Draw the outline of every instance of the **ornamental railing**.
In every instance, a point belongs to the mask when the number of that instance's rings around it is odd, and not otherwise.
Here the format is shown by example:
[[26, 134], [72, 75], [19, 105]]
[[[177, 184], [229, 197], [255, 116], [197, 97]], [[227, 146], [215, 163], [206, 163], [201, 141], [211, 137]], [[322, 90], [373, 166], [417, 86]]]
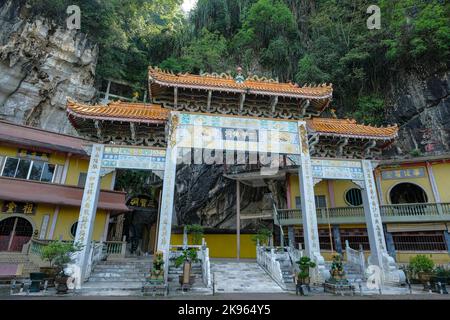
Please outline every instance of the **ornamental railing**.
[[[402, 204], [380, 205], [380, 212], [384, 222], [397, 222], [450, 221], [450, 203], [414, 203], [412, 204]], [[359, 206], [355, 207], [316, 208], [317, 215], [318, 223], [322, 224], [333, 223], [361, 223], [365, 222], [364, 207]], [[301, 209], [274, 209], [276, 212], [277, 222], [281, 225], [289, 225], [302, 224], [302, 216]]]
[[358, 272], [362, 275], [363, 279], [365, 276], [365, 264], [366, 266], [364, 252], [362, 249], [362, 245], [359, 251], [351, 248], [347, 239], [345, 242], [345, 248], [347, 265], [350, 265], [351, 267], [356, 268]]
[[256, 250], [257, 256], [257, 262], [272, 278], [281, 288], [286, 289], [283, 279], [280, 262], [279, 263], [277, 251], [274, 247], [257, 246]]

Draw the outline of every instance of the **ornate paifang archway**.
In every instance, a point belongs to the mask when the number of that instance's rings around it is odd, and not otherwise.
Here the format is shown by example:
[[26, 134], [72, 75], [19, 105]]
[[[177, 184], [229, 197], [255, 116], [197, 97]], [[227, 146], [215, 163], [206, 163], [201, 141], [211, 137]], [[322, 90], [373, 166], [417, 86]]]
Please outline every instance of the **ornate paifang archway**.
[[[158, 231], [157, 250], [163, 252], [165, 261], [165, 280], [168, 275], [170, 239], [172, 223], [176, 166], [182, 159], [178, 156], [192, 150], [203, 150], [200, 160], [207, 164], [218, 163], [215, 155], [226, 153], [227, 163], [234, 158], [235, 153], [256, 153], [263, 158], [270, 159], [270, 167], [261, 170], [261, 175], [270, 174], [279, 169], [278, 159], [280, 154], [288, 155], [297, 160], [302, 198], [301, 206], [304, 231], [305, 253], [318, 264], [312, 277], [314, 281], [328, 277], [320, 250], [316, 210], [314, 198], [314, 184], [321, 179], [351, 179], [363, 189], [363, 200], [371, 250], [372, 262], [382, 269], [390, 263], [386, 248], [371, 160], [363, 160], [311, 159], [306, 121], [261, 119], [244, 117], [197, 114], [172, 111], [168, 122], [169, 130], [166, 149], [94, 144], [92, 148], [88, 174], [84, 191], [75, 241], [83, 245], [83, 249], [77, 256], [77, 264], [81, 270], [81, 279], [85, 279], [90, 250], [90, 246], [98, 198], [101, 175], [118, 168], [151, 170], [159, 175], [164, 171], [164, 177]], [[81, 286], [81, 280], [76, 286]]]

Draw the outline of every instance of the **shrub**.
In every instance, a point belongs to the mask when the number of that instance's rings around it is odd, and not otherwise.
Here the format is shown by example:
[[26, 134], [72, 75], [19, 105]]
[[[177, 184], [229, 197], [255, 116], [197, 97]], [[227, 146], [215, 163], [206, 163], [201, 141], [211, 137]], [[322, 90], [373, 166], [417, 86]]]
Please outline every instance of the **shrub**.
[[420, 272], [429, 272], [433, 271], [434, 265], [434, 264], [433, 260], [424, 255], [417, 255], [417, 256], [410, 258], [409, 269], [413, 272], [411, 273], [416, 274]]

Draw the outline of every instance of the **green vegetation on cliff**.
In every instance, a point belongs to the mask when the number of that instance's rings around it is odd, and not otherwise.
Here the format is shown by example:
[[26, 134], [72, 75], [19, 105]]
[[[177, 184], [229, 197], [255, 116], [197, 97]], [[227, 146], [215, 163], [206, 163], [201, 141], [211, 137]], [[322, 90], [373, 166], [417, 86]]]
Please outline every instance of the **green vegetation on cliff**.
[[[70, 4], [80, 5], [82, 13], [82, 30], [99, 43], [100, 53], [97, 76], [123, 79], [141, 86], [146, 80], [145, 73], [149, 64], [156, 65], [178, 72], [233, 72], [237, 66], [241, 66], [247, 74], [257, 74], [277, 78], [281, 81], [295, 81], [302, 85], [306, 83], [335, 83], [334, 104], [340, 111], [367, 123], [381, 124], [384, 120], [383, 93], [386, 82], [397, 70], [410, 70], [424, 65], [435, 71], [447, 69], [450, 58], [450, 3], [443, 0], [247, 0], [199, 0], [195, 9], [186, 18], [180, 10], [181, 0], [110, 0], [106, 1], [86, 0], [29, 0], [33, 5], [33, 11], [59, 19], [65, 17], [65, 7]], [[370, 15], [365, 11], [373, 3], [381, 8], [381, 30], [368, 30], [366, 22]]]

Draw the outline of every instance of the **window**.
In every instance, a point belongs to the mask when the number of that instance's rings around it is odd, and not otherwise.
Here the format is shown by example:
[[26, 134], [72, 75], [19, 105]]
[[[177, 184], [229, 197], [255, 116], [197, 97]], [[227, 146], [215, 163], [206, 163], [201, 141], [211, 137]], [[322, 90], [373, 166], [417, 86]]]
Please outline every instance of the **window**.
[[[325, 208], [327, 207], [326, 196], [324, 195], [315, 195], [315, 202], [316, 208]], [[297, 209], [300, 209], [301, 207], [301, 197], [295, 197], [295, 204]]]
[[82, 188], [86, 187], [85, 186], [87, 175], [87, 173], [80, 173], [79, 175], [78, 182], [77, 186]]
[[357, 188], [352, 188], [347, 191], [345, 195], [345, 199], [348, 204], [352, 206], [361, 206], [363, 202], [362, 199], [362, 197], [361, 190]]
[[34, 160], [22, 159], [7, 157], [4, 166], [3, 170], [1, 175], [7, 177], [12, 177], [22, 179], [26, 179], [45, 182], [52, 182], [56, 166], [52, 164], [46, 162]]
[[428, 202], [428, 198], [425, 191], [419, 186], [415, 184], [411, 183], [401, 183], [394, 186], [389, 193], [392, 204], [413, 203], [424, 203]]
[[18, 163], [19, 163], [19, 159], [14, 158], [10, 158], [8, 157], [5, 162], [5, 164], [3, 170], [2, 176], [9, 177], [15, 177], [16, 172]]
[[445, 239], [443, 231], [421, 231], [419, 232], [412, 232], [392, 233], [395, 249], [401, 251], [447, 251]]
[[78, 221], [74, 223], [73, 224], [70, 229], [70, 232], [73, 238], [74, 236], [75, 238], [77, 229], [78, 224]]
[[341, 244], [344, 249], [345, 247], [345, 243], [347, 239], [349, 243], [349, 245], [352, 249], [359, 250], [360, 246], [362, 246], [364, 251], [365, 250], [370, 250], [369, 238], [368, 237], [367, 230], [365, 229], [347, 229], [341, 228], [340, 230]]
[[[333, 244], [333, 248], [335, 251], [335, 242], [333, 234], [332, 233], [330, 238], [330, 233], [328, 229], [318, 229], [320, 249], [323, 250], [331, 250], [331, 240]], [[295, 228], [294, 232], [295, 238], [295, 242], [301, 244], [303, 249], [304, 247], [304, 236], [303, 229], [301, 228]], [[285, 236], [285, 243], [288, 243], [288, 233], [287, 228], [284, 232]]]

